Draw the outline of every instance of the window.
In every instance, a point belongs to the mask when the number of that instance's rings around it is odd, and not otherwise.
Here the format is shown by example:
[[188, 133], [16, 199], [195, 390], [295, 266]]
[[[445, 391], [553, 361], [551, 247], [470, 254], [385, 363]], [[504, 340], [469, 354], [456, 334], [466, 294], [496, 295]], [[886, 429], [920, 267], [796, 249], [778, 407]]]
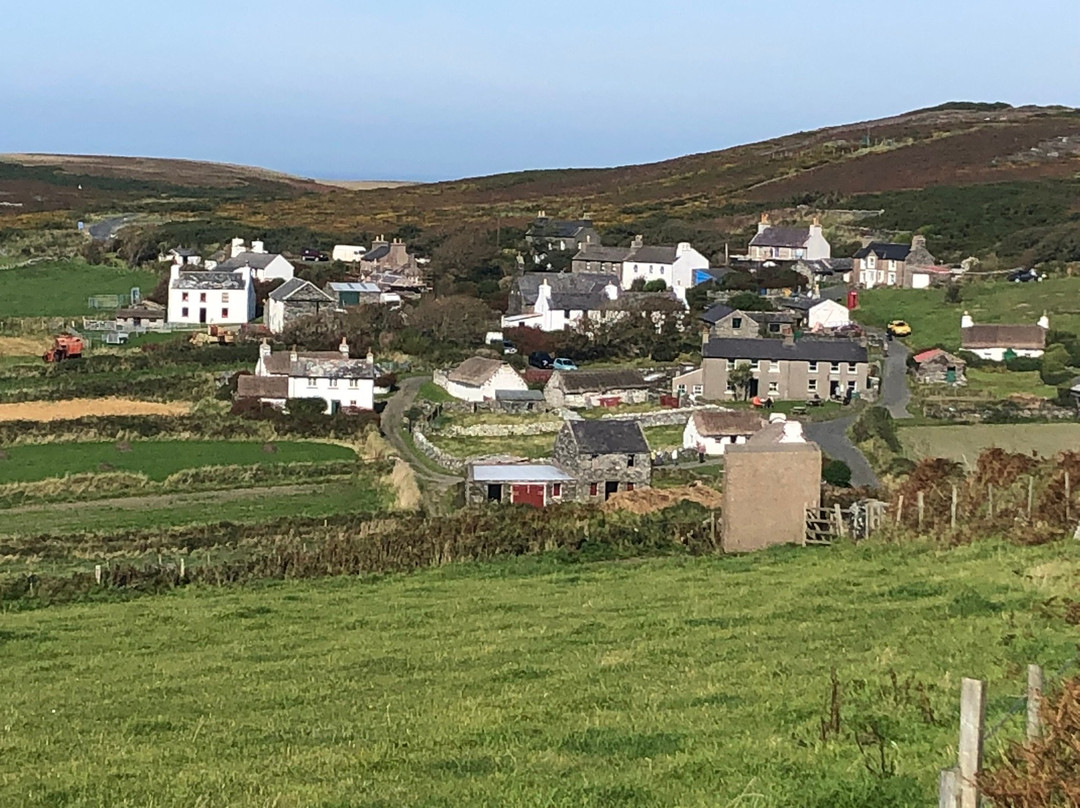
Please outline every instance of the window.
[[686, 384], [679, 384], [677, 387], [677, 394], [681, 396], [686, 393]]
[[627, 482], [629, 483], [626, 483], [626, 491], [631, 492], [635, 490], [635, 484], [631, 482]]
[[768, 395], [779, 395], [779, 383], [771, 380], [768, 384]]
[[562, 493], [562, 483], [553, 483], [552, 486], [551, 495], [554, 497], [561, 497]]
[[808, 364], [808, 368], [809, 372], [813, 373], [818, 371], [818, 361], [810, 361]]
[[312, 388], [317, 387], [317, 379], [310, 377], [307, 380], [307, 387]]
[[896, 270], [896, 261], [890, 259], [888, 262], [888, 268], [891, 272]]
[[742, 327], [742, 317], [733, 317], [731, 323], [732, 328], [737, 330]]
[[221, 311], [221, 317], [224, 319], [229, 317], [229, 309], [227, 308], [222, 308]]
[[876, 260], [875, 256], [871, 254], [867, 257], [866, 262], [866, 266], [870, 269], [876, 269]]
[[632, 469], [635, 465], [635, 455], [631, 454], [627, 456], [627, 467]]
[[564, 318], [569, 319], [571, 315], [571, 310], [565, 308], [564, 313]]
[[779, 323], [768, 323], [768, 331], [771, 333], [780, 333], [781, 327]]
[[816, 393], [818, 388], [818, 384], [817, 379], [809, 379], [808, 382], [807, 389], [809, 393]]
[[597, 496], [598, 492], [598, 483], [594, 482], [590, 484], [589, 490], [590, 496]]
[[781, 368], [781, 363], [775, 360], [771, 362], [770, 368], [770, 372], [779, 373]]
[[852, 373], [856, 372], [857, 370], [857, 363], [849, 362], [848, 365], [848, 371]]
[[847, 382], [847, 388], [849, 392], [854, 393], [856, 390], [856, 382], [852, 380]]
[[227, 292], [223, 292], [221, 296], [221, 299], [222, 303], [228, 303], [229, 301], [229, 293]]
[[703, 395], [703, 385], [697, 384], [692, 386], [692, 394], [695, 396], [699, 396]]
[[759, 360], [753, 360], [749, 363], [751, 371], [759, 371]]
[[336, 378], [333, 378], [329, 379], [328, 384], [330, 388], [337, 388], [338, 384], [338, 380]]
[[201, 292], [203, 293], [200, 293], [200, 298], [199, 302], [204, 303], [206, 302], [207, 298], [207, 296], [205, 292]]
[[189, 316], [189, 308], [187, 307], [183, 307], [181, 311], [181, 316], [185, 318]]
[[839, 367], [840, 362], [830, 362], [830, 373], [838, 373], [840, 368]]
[[888, 285], [895, 285], [896, 281], [896, 272], [889, 272], [887, 281]]
[[187, 292], [182, 292], [181, 298], [182, 302], [187, 302], [189, 299], [189, 293]]
[[357, 388], [359, 385], [359, 380], [354, 378], [349, 380], [347, 385], [351, 388]]
[[735, 360], [731, 359], [727, 359], [727, 370], [730, 371], [735, 369], [736, 365]]

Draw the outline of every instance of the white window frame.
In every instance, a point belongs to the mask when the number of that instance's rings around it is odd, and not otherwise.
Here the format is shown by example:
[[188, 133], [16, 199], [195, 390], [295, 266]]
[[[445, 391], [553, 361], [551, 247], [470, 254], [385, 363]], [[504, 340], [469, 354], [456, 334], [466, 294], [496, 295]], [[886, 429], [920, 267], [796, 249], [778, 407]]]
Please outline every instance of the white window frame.
[[771, 360], [768, 369], [770, 373], [780, 373], [780, 361], [776, 360]]
[[816, 393], [818, 388], [818, 379], [809, 379], [807, 383], [807, 387], [808, 393]]
[[838, 374], [840, 371], [840, 362], [831, 362], [829, 371], [831, 376], [833, 374]]
[[313, 377], [307, 377], [307, 388], [313, 388], [317, 387], [317, 379]]
[[338, 384], [338, 378], [330, 378], [328, 381], [328, 386], [331, 388], [337, 388]]
[[814, 360], [810, 360], [812, 361], [808, 361], [808, 372], [815, 373], [819, 371], [818, 365], [818, 361]]
[[354, 378], [348, 380], [348, 388], [358, 388], [359, 384], [359, 380]]
[[703, 384], [696, 384], [691, 387], [692, 395], [699, 396], [703, 395], [704, 389]]

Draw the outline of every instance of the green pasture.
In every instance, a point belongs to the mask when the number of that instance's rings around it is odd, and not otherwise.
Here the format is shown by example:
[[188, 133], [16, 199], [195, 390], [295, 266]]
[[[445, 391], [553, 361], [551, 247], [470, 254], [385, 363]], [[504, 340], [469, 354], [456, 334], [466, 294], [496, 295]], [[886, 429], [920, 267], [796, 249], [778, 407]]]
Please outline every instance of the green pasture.
[[[746, 557], [673, 558], [627, 563], [562, 564], [549, 557], [439, 568], [411, 575], [282, 582], [245, 589], [190, 589], [124, 602], [87, 602], [3, 615], [4, 697], [0, 704], [0, 804], [36, 808], [343, 806], [622, 806], [886, 807], [934, 805], [939, 769], [955, 761], [960, 677], [973, 676], [989, 682], [988, 725], [1006, 717], [1024, 687], [1025, 665], [1036, 661], [1052, 671], [1076, 654], [1076, 632], [1045, 602], [1069, 594], [1080, 568], [1080, 550], [1066, 542], [1024, 549], [990, 540], [946, 551], [923, 543], [784, 549]], [[1023, 736], [1023, 713], [1014, 713], [986, 747], [989, 761], [1008, 739]], [[829, 720], [833, 672], [839, 689], [839, 732], [822, 732]]]
[[13, 446], [3, 449], [0, 458], [0, 483], [27, 482], [78, 473], [101, 471], [128, 471], [146, 474], [150, 479], [160, 481], [179, 470], [209, 466], [271, 464], [355, 459], [355, 453], [347, 447], [315, 442], [277, 442], [273, 443], [230, 441], [132, 441], [117, 443], [62, 443]]
[[906, 455], [916, 460], [928, 457], [943, 457], [973, 466], [982, 452], [991, 448], [1000, 448], [1009, 452], [1052, 456], [1061, 451], [1077, 449], [1080, 445], [1080, 424], [1073, 423], [1037, 424], [984, 424], [949, 426], [921, 426], [905, 427], [897, 431]]
[[80, 261], [59, 261], [38, 264], [16, 269], [0, 269], [0, 318], [15, 317], [66, 317], [92, 315], [93, 311], [87, 308], [88, 299], [93, 295], [112, 294], [119, 295], [122, 303], [126, 301], [132, 287], [139, 287], [144, 295], [152, 292], [158, 281], [156, 273], [147, 270], [108, 266], [89, 265]]

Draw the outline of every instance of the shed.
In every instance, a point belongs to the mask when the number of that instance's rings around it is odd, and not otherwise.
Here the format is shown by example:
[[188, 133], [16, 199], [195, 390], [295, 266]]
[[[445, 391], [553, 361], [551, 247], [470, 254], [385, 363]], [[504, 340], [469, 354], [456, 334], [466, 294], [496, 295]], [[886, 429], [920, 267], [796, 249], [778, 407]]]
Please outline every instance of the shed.
[[746, 410], [710, 411], [698, 410], [691, 415], [684, 430], [683, 447], [708, 456], [716, 456], [723, 455], [727, 446], [745, 444], [749, 438], [764, 427], [768, 423], [755, 412]]
[[966, 363], [961, 359], [939, 348], [934, 348], [912, 356], [915, 366], [914, 374], [919, 383], [961, 385], [966, 384]]
[[525, 504], [537, 507], [542, 507], [574, 497], [575, 479], [556, 465], [541, 463], [511, 464], [474, 463], [468, 466], [465, 495], [467, 504], [482, 504], [486, 502]]
[[613, 403], [643, 403], [648, 400], [651, 386], [641, 371], [630, 369], [555, 371], [545, 386], [544, 397], [550, 406], [577, 408], [601, 406], [601, 398], [605, 400], [604, 406], [609, 406]]

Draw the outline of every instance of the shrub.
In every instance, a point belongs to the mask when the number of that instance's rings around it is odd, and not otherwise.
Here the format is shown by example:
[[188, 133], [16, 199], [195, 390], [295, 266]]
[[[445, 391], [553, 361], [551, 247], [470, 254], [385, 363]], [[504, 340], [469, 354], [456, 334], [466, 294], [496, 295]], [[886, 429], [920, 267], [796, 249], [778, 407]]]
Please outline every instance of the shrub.
[[774, 310], [773, 305], [766, 299], [753, 292], [745, 291], [732, 295], [728, 300], [726, 304], [733, 308], [744, 311], [770, 311]]
[[286, 403], [286, 410], [289, 415], [301, 419], [309, 419], [316, 418], [325, 414], [327, 404], [326, 400], [322, 398], [313, 397], [311, 398], [300, 398], [288, 399]]
[[950, 283], [946, 288], [944, 300], [946, 304], [957, 305], [962, 302], [962, 295], [960, 286], [955, 283]]
[[851, 435], [855, 443], [864, 443], [876, 437], [881, 439], [888, 447], [892, 451], [899, 454], [903, 451], [897, 433], [895, 423], [890, 413], [884, 407], [874, 406], [863, 411], [851, 426]]
[[844, 461], [833, 459], [824, 461], [822, 471], [822, 477], [829, 485], [846, 488], [850, 486], [852, 473], [850, 467]]
[[1039, 370], [1040, 377], [1045, 385], [1056, 386], [1063, 384], [1071, 378], [1073, 374], [1069, 369], [1070, 357], [1065, 347], [1059, 344], [1049, 346], [1041, 359]]
[[1008, 370], [1015, 372], [1029, 372], [1041, 370], [1042, 363], [1039, 358], [1018, 356], [1006, 359], [1005, 365]]
[[667, 291], [668, 287], [667, 283], [663, 280], [658, 279], [645, 282], [641, 291], [651, 293], [662, 292]]

